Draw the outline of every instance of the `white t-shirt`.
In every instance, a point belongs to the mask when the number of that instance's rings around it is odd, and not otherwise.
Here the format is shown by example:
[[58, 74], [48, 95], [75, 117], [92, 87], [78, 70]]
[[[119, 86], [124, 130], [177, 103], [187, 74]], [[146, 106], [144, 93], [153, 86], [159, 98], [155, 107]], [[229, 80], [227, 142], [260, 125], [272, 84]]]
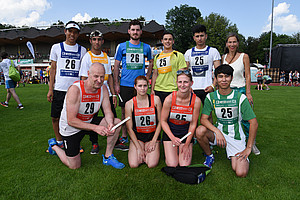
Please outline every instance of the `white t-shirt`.
[[212, 77], [213, 69], [213, 62], [221, 59], [221, 57], [217, 49], [212, 47], [206, 46], [206, 47], [202, 49], [198, 49], [195, 47], [192, 48], [187, 50], [184, 56], [186, 61], [190, 63], [189, 68], [192, 72], [193, 78], [194, 83], [192, 87], [193, 90], [202, 90], [211, 85], [212, 84], [213, 76]]
[[64, 42], [60, 43], [58, 43], [53, 45], [51, 49], [50, 56], [50, 60], [55, 61], [57, 62], [55, 79], [55, 83], [54, 90], [63, 91], [67, 91], [70, 85], [71, 86], [75, 81], [79, 80], [79, 72], [81, 60], [83, 56], [84, 56], [86, 52], [85, 48], [77, 44], [73, 45], [68, 45]]
[[[107, 55], [106, 53], [101, 52], [101, 54], [100, 55], [96, 55], [94, 54], [90, 51], [88, 51], [84, 56], [82, 59], [81, 64], [80, 70], [79, 72], [79, 76], [88, 77], [88, 71], [93, 62], [99, 62], [100, 63], [104, 65], [105, 71], [105, 79], [103, 84], [106, 85], [107, 88], [110, 96], [112, 95], [110, 89], [108, 85], [108, 75], [110, 75], [112, 74], [111, 67], [111, 63], [110, 59]], [[92, 62], [91, 54], [93, 56], [93, 60]]]
[[[0, 63], [0, 67], [4, 75], [5, 81], [7, 80], [11, 80], [9, 77], [9, 68], [11, 64], [11, 60], [9, 59], [2, 59], [4, 60]], [[18, 65], [16, 61], [12, 61], [14, 62], [14, 66], [17, 67]]]

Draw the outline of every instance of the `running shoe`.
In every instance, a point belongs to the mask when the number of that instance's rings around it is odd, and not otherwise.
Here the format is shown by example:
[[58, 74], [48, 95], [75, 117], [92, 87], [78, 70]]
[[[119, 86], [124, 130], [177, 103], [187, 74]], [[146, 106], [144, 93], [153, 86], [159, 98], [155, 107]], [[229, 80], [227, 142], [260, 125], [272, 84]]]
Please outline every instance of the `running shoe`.
[[118, 143], [120, 144], [116, 144], [114, 148], [114, 149], [124, 151], [128, 151], [129, 149], [130, 148], [122, 143]]
[[204, 163], [203, 164], [208, 167], [211, 168], [213, 163], [214, 163], [214, 157], [212, 153], [211, 155], [207, 156], [209, 155], [205, 155], [206, 159]]
[[257, 148], [256, 143], [254, 143], [251, 150], [252, 150], [252, 154], [253, 153], [256, 155], [260, 155], [260, 150]]
[[99, 145], [96, 143], [92, 145], [92, 148], [90, 154], [98, 154], [99, 152]]
[[1, 105], [5, 107], [8, 107], [8, 103], [4, 102], [0, 102]]
[[56, 139], [54, 138], [52, 138], [48, 140], [48, 143], [50, 147], [55, 146], [53, 145], [58, 145]]
[[103, 164], [105, 165], [109, 165], [117, 169], [121, 169], [125, 167], [125, 165], [117, 160], [114, 156], [113, 154], [106, 159], [104, 155], [102, 155], [103, 159]]
[[81, 146], [80, 149], [80, 153], [84, 153], [84, 150]]
[[48, 145], [49, 145], [48, 149], [48, 153], [52, 155], [56, 155], [56, 152], [51, 148], [55, 145], [57, 145], [57, 142], [55, 138], [52, 138], [48, 140]]
[[123, 144], [128, 143], [128, 137], [122, 137], [119, 139], [121, 144], [122, 142]]
[[19, 106], [18, 104], [17, 109], [23, 110], [22, 109], [24, 108], [23, 105], [21, 105]]

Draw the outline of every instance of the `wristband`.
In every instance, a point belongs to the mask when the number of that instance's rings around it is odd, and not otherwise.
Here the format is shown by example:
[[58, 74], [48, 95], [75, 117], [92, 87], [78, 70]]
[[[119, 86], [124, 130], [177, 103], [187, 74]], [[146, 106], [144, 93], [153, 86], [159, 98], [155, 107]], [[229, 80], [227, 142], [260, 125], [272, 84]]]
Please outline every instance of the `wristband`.
[[113, 97], [117, 97], [117, 95], [112, 95]]
[[215, 89], [215, 88], [213, 84], [211, 85], [213, 89], [214, 91]]

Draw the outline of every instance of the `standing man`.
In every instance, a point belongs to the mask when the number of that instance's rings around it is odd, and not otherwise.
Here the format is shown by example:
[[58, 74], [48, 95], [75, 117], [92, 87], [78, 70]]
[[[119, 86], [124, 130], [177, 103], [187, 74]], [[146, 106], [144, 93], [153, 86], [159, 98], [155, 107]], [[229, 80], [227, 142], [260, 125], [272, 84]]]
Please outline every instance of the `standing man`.
[[[115, 118], [117, 118], [117, 115], [115, 109], [117, 102], [117, 98], [115, 94], [115, 90], [114, 90], [112, 73], [111, 68], [111, 63], [110, 59], [106, 53], [102, 51], [102, 46], [104, 42], [103, 36], [101, 32], [99, 30], [95, 30], [90, 34], [90, 38], [91, 50], [86, 53], [83, 58], [81, 63], [81, 67], [79, 73], [80, 79], [83, 80], [87, 79], [88, 75], [88, 71], [90, 67], [92, 64], [97, 62], [103, 64], [103, 65], [105, 69], [105, 75], [103, 84], [107, 87], [108, 90], [110, 103], [112, 112], [113, 112]], [[98, 134], [94, 132], [91, 132], [90, 136], [90, 140], [92, 143], [92, 149], [90, 153], [93, 154], [99, 154]], [[95, 118], [97, 115], [96, 113]]]
[[[202, 125], [197, 128], [196, 133], [197, 140], [204, 152], [206, 158], [204, 165], [211, 167], [214, 161], [214, 156], [210, 148], [210, 143], [226, 149], [227, 156], [231, 161], [232, 170], [233, 169], [238, 177], [246, 177], [249, 170], [249, 161], [248, 157], [250, 154], [256, 136], [258, 125], [255, 115], [246, 96], [236, 90], [231, 89], [230, 85], [233, 75], [233, 68], [226, 64], [222, 64], [215, 71], [215, 76], [219, 89], [216, 91], [207, 95], [202, 112], [201, 119], [201, 123]], [[248, 141], [246, 144], [246, 137], [243, 130], [241, 121], [246, 119], [250, 124]], [[208, 120], [212, 111], [216, 114], [217, 120], [216, 127]]]
[[[148, 71], [146, 77], [149, 81], [150, 76], [152, 72], [153, 64], [153, 58], [151, 49], [149, 45], [139, 41], [142, 34], [142, 26], [139, 20], [132, 20], [129, 24], [128, 33], [130, 37], [130, 40], [120, 44], [117, 47], [115, 56], [114, 73], [114, 83], [116, 94], [120, 95], [123, 101], [122, 102], [120, 98], [119, 104], [121, 108], [122, 114], [122, 119], [126, 118], [125, 117], [125, 103], [133, 98], [134, 88], [134, 82], [135, 78], [141, 75], [145, 76], [145, 59], [147, 56], [147, 61], [149, 61]], [[126, 126], [122, 126], [122, 136], [119, 141], [122, 143], [128, 142], [126, 130]], [[122, 70], [121, 77], [119, 83], [120, 65], [122, 61]]]
[[12, 96], [18, 104], [17, 109], [21, 109], [20, 110], [24, 108], [18, 96], [15, 91], [15, 88], [17, 83], [15, 82], [10, 78], [9, 77], [9, 68], [12, 64], [14, 68], [15, 67], [17, 66], [17, 67], [20, 72], [20, 67], [17, 63], [12, 60], [11, 61], [8, 57], [8, 55], [6, 52], [2, 52], [4, 53], [1, 53], [2, 62], [0, 64], [0, 70], [1, 68], [4, 75], [5, 83], [5, 87], [7, 90], [6, 100], [4, 102], [0, 102], [1, 105], [5, 107], [8, 107], [8, 103], [11, 97]]
[[77, 44], [76, 41], [79, 35], [80, 29], [79, 25], [75, 21], [70, 21], [66, 24], [64, 32], [66, 36], [66, 40], [63, 42], [55, 44], [52, 46], [50, 54], [51, 65], [50, 72], [50, 77], [49, 90], [47, 96], [48, 101], [51, 102], [51, 113], [53, 129], [55, 134], [56, 139], [59, 145], [63, 145], [61, 136], [59, 130], [59, 120], [65, 96], [68, 89], [75, 81], [79, 80], [79, 72], [81, 60], [86, 52], [85, 48]]
[[221, 64], [221, 58], [219, 53], [217, 49], [206, 45], [207, 35], [206, 30], [206, 26], [198, 24], [193, 27], [192, 30], [193, 34], [193, 38], [196, 44], [196, 46], [186, 51], [185, 56], [185, 61], [187, 62], [187, 66], [191, 69], [193, 77], [194, 84], [193, 84], [192, 88], [194, 92], [201, 100], [203, 104], [207, 94], [214, 91], [216, 83], [214, 78], [213, 82], [213, 67], [216, 68]]
[[[49, 147], [48, 149], [50, 154], [57, 154], [61, 161], [71, 169], [76, 169], [81, 166], [80, 149], [80, 143], [87, 131], [93, 131], [98, 134], [103, 136], [107, 136], [107, 145], [105, 154], [103, 154], [103, 164], [113, 166], [114, 168], [121, 169], [125, 167], [125, 165], [117, 160], [112, 153], [115, 144], [119, 134], [120, 128], [116, 130], [111, 130], [114, 125], [120, 122], [120, 120], [114, 117], [112, 112], [111, 112], [107, 87], [103, 85], [105, 74], [105, 70], [103, 65], [99, 63], [94, 63], [90, 68], [88, 72], [88, 77], [86, 80], [76, 81], [69, 89], [66, 95], [59, 123], [60, 131], [62, 135], [65, 146], [65, 151], [61, 149], [54, 137], [48, 141]], [[99, 110], [101, 105], [103, 106], [105, 117], [93, 117]]]
[[152, 79], [151, 85], [152, 85], [151, 89], [151, 93], [156, 95], [160, 97], [162, 104], [167, 96], [173, 92], [177, 90], [177, 71], [187, 67], [183, 54], [177, 51], [173, 50], [174, 39], [174, 35], [169, 32], [164, 32], [163, 37], [161, 41], [165, 49], [160, 53], [156, 55], [154, 59], [154, 63]]

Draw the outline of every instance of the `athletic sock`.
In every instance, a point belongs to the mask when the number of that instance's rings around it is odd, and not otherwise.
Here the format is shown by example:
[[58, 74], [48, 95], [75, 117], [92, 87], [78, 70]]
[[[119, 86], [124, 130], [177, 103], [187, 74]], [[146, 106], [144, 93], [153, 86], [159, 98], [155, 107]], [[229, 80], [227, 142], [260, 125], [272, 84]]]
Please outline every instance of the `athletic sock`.
[[22, 104], [17, 104], [20, 106], [22, 106]]

